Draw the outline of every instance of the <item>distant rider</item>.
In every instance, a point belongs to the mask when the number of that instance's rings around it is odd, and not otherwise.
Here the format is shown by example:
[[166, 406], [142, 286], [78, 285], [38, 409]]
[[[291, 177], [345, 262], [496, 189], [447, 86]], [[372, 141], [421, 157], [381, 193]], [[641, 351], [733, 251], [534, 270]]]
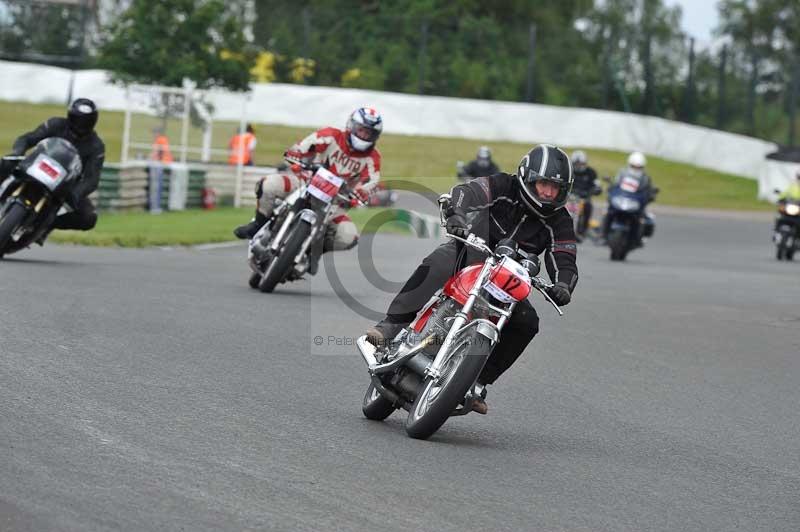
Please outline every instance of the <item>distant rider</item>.
[[[380, 180], [381, 155], [375, 146], [383, 128], [383, 122], [379, 113], [371, 108], [363, 107], [355, 110], [351, 115], [344, 130], [331, 127], [320, 129], [292, 146], [285, 154], [288, 161], [297, 160], [324, 165], [332, 172], [345, 180], [349, 190], [366, 202], [369, 198], [369, 192]], [[235, 229], [233, 234], [242, 239], [251, 239], [273, 214], [275, 198], [284, 198], [300, 186], [302, 177], [290, 170], [266, 176], [256, 183], [257, 207], [254, 220]], [[358, 235], [356, 226], [340, 205], [332, 220], [333, 227], [324, 244], [324, 251], [349, 249], [357, 245]]]
[[84, 98], [78, 98], [69, 106], [66, 118], [54, 117], [48, 119], [34, 130], [18, 137], [13, 145], [12, 154], [18, 156], [24, 155], [26, 151], [45, 139], [53, 137], [63, 138], [73, 144], [77, 150], [82, 163], [83, 173], [69, 191], [68, 202], [73, 211], [61, 215], [56, 218], [51, 229], [91, 230], [96, 225], [97, 219], [95, 208], [88, 196], [97, 189], [104, 162], [105, 145], [94, 130], [98, 120], [99, 114], [94, 101]]
[[778, 198], [778, 202], [784, 202], [788, 200], [795, 201], [800, 201], [800, 168], [796, 173], [795, 180], [784, 192], [780, 194]]
[[577, 235], [580, 240], [584, 237], [593, 212], [593, 208], [591, 198], [598, 186], [596, 182], [597, 178], [597, 174], [595, 170], [588, 165], [588, 158], [585, 152], [581, 150], [577, 150], [572, 153], [571, 158], [574, 176], [573, 193], [580, 197], [585, 199], [584, 209], [582, 218], [579, 222], [577, 229]]
[[481, 146], [478, 150], [475, 160], [471, 161], [458, 170], [458, 177], [465, 178], [474, 178], [496, 174], [500, 172], [499, 168], [492, 159], [491, 149], [487, 146]]
[[[613, 187], [620, 185], [624, 179], [631, 179], [637, 181], [637, 190], [642, 192], [646, 199], [646, 205], [655, 200], [655, 188], [653, 184], [652, 179], [645, 171], [646, 163], [646, 158], [644, 154], [640, 152], [632, 152], [629, 156], [627, 162], [627, 166], [619, 170], [611, 185]], [[607, 239], [611, 221], [607, 215], [603, 219], [602, 234], [602, 239]], [[648, 214], [643, 210], [644, 216], [648, 218]]]
[[[554, 284], [548, 293], [558, 305], [567, 305], [578, 280], [576, 261], [576, 241], [571, 217], [564, 207], [573, 182], [572, 170], [568, 156], [559, 148], [548, 145], [537, 145], [519, 163], [517, 175], [499, 173], [490, 178], [485, 176], [452, 188], [452, 210], [447, 219], [446, 228], [448, 233], [463, 237], [471, 232], [484, 239], [493, 248], [503, 239], [514, 239], [525, 252], [538, 255], [545, 252], [545, 265]], [[453, 240], [439, 246], [424, 259], [389, 306], [386, 317], [365, 334], [374, 345], [383, 345], [414, 319], [417, 313], [437, 290], [441, 289], [456, 268], [483, 261], [485, 256], [467, 249], [465, 259], [459, 263], [461, 245]], [[538, 316], [531, 303], [526, 300], [518, 304], [478, 379], [479, 384], [490, 385], [514, 363], [538, 331]], [[473, 410], [483, 414], [488, 410], [483, 400], [474, 403]]]
[[[800, 202], [800, 168], [796, 173], [795, 180], [784, 192], [779, 195], [777, 202], [779, 206], [786, 203], [787, 201]], [[783, 215], [781, 215], [776, 218], [775, 225], [776, 232], [782, 223]]]

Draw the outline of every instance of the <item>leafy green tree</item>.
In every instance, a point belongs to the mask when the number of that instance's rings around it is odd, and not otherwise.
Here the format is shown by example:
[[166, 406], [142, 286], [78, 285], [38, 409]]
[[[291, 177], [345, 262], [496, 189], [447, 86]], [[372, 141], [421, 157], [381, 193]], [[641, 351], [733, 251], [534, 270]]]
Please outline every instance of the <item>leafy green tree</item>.
[[84, 61], [86, 52], [84, 40], [86, 25], [91, 14], [86, 7], [34, 2], [27, 0], [5, 0], [0, 3], [3, 16], [0, 20], [0, 53], [7, 58], [61, 65], [78, 66]]
[[111, 25], [100, 47], [98, 61], [99, 65], [112, 71], [115, 80], [122, 82], [134, 82], [172, 86], [181, 86], [185, 78], [193, 81], [200, 88], [217, 87], [240, 91], [249, 89], [250, 70], [254, 63], [255, 53], [249, 48], [239, 19], [227, 9], [223, 0], [135, 0], [127, 10]]

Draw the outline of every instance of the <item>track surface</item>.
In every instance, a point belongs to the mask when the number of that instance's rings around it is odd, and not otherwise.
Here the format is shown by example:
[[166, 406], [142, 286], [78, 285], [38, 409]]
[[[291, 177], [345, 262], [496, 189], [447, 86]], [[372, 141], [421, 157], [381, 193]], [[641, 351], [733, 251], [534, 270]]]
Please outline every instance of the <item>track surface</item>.
[[[47, 246], [13, 256], [0, 264], [0, 530], [277, 530], [345, 530], [748, 531], [798, 531], [800, 522], [800, 264], [775, 262], [769, 223], [661, 216], [654, 240], [623, 264], [609, 263], [606, 249], [583, 245], [579, 252], [581, 282], [563, 319], [537, 299], [543, 330], [516, 366], [489, 391], [489, 416], [471, 415], [449, 421], [430, 442], [413, 441], [403, 434], [403, 412], [380, 424], [362, 419], [359, 405], [368, 380], [363, 363], [347, 343], [371, 322], [343, 305], [325, 274], [265, 296], [247, 288], [242, 248], [203, 250], [116, 250]], [[374, 243], [377, 271], [394, 282], [402, 282], [434, 242], [396, 236], [379, 236]], [[355, 251], [336, 254], [335, 269], [354, 300], [382, 311], [391, 295], [363, 281]]]

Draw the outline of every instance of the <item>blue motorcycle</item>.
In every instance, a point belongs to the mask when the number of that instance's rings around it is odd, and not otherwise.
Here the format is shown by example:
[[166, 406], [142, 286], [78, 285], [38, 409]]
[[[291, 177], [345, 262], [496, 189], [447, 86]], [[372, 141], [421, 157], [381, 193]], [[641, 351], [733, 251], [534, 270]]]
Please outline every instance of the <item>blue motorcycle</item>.
[[654, 219], [645, 212], [645, 207], [657, 195], [658, 189], [642, 190], [636, 181], [623, 177], [623, 179], [608, 190], [608, 201], [607, 222], [608, 226], [607, 243], [610, 249], [610, 260], [615, 261], [623, 261], [632, 250], [642, 246], [642, 239], [653, 235], [655, 227]]

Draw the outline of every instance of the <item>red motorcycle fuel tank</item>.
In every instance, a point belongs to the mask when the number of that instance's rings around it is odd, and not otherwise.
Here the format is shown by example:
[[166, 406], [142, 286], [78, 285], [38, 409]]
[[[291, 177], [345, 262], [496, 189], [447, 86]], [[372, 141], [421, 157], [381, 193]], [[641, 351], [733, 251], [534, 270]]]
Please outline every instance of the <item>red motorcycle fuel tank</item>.
[[444, 287], [443, 292], [446, 296], [450, 297], [463, 306], [469, 297], [469, 293], [473, 288], [483, 266], [483, 262], [466, 267], [448, 280]]

